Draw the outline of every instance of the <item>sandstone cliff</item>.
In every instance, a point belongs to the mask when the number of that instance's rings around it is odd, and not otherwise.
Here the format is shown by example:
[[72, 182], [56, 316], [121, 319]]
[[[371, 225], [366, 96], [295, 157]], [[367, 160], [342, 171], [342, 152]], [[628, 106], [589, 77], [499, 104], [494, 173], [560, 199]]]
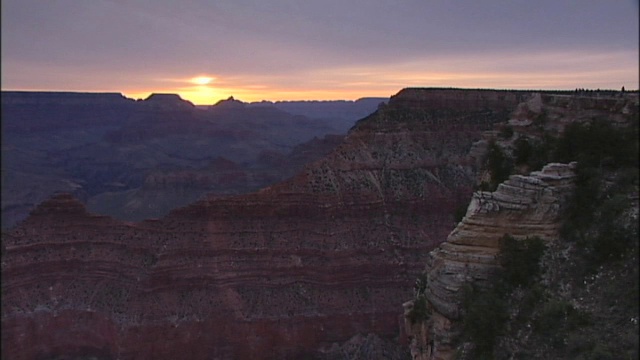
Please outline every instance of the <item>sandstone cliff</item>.
[[[426, 270], [428, 284], [425, 293], [428, 302], [427, 306], [432, 312], [427, 322], [420, 322], [413, 324], [407, 319], [405, 323], [407, 333], [411, 338], [412, 355], [414, 359], [455, 359], [456, 339], [460, 332], [460, 319], [462, 303], [462, 287], [471, 282], [482, 285], [495, 270], [498, 265], [496, 258], [499, 250], [499, 242], [506, 233], [516, 238], [539, 237], [550, 242], [558, 238], [563, 205], [573, 188], [575, 164], [549, 164], [540, 171], [532, 173], [528, 176], [514, 175], [494, 192], [475, 192], [464, 219], [449, 235], [446, 241], [428, 255]], [[407, 314], [414, 304], [410, 302], [405, 304]]]
[[385, 106], [359, 122], [337, 149], [289, 180], [252, 194], [221, 198], [215, 196], [180, 209], [159, 220], [129, 223], [89, 214], [77, 200], [62, 194], [40, 205], [29, 218], [3, 236], [2, 269], [2, 356], [23, 359], [62, 356], [92, 356], [104, 358], [218, 358], [295, 358], [318, 355], [318, 349], [349, 340], [356, 334], [374, 334], [387, 341], [399, 336], [398, 304], [410, 295], [411, 284], [422, 269], [429, 251], [439, 244], [453, 226], [453, 211], [469, 197], [476, 174], [475, 160], [467, 155], [472, 144], [496, 122], [502, 121], [529, 93], [443, 89], [409, 89], [401, 91]]
[[[521, 311], [514, 303], [523, 297], [523, 290], [509, 299], [511, 305], [506, 316], [520, 332], [505, 335], [500, 350], [505, 359], [517, 354], [542, 358], [563, 358], [578, 346], [567, 341], [567, 333], [560, 334], [553, 347], [542, 343], [544, 336], [532, 334], [532, 325], [543, 320], [550, 308], [564, 303], [565, 309], [587, 308], [586, 304], [602, 303], [606, 295], [586, 294], [584, 290], [576, 290], [576, 283], [583, 284], [578, 263], [585, 264], [584, 254], [589, 251], [600, 251], [620, 240], [605, 234], [607, 246], [589, 250], [584, 239], [579, 252], [567, 238], [559, 242], [561, 224], [567, 217], [566, 202], [576, 183], [576, 164], [546, 163], [555, 158], [562, 158], [567, 162], [580, 159], [583, 164], [594, 162], [595, 168], [589, 173], [584, 165], [580, 182], [583, 187], [588, 183], [595, 184], [597, 177], [602, 177], [601, 184], [591, 188], [593, 202], [609, 203], [618, 198], [617, 208], [622, 213], [637, 214], [637, 135], [640, 100], [636, 94], [590, 92], [586, 93], [535, 93], [520, 103], [509, 116], [509, 120], [482, 134], [482, 139], [471, 146], [470, 152], [478, 161], [477, 183], [484, 187], [497, 180], [497, 175], [513, 174], [494, 191], [479, 191], [475, 193], [463, 219], [440, 246], [430, 253], [426, 265], [423, 295], [404, 304], [405, 330], [411, 342], [410, 348], [414, 359], [442, 359], [465, 358], [467, 344], [462, 344], [463, 289], [471, 284], [480, 288], [494, 286], [492, 275], [500, 270], [497, 257], [501, 240], [506, 233], [518, 239], [538, 237], [544, 240], [551, 249], [545, 255], [546, 265], [552, 267], [540, 281], [545, 292], [545, 301], [537, 305], [534, 322], [531, 308], [523, 311], [527, 326], [515, 322], [513, 316]], [[637, 266], [629, 266], [637, 247], [637, 239], [628, 243], [630, 256], [624, 266], [598, 270], [629, 282], [637, 281]], [[588, 339], [586, 333], [605, 327], [624, 337], [638, 332], [637, 326], [618, 323], [612, 324], [604, 320], [592, 329], [570, 334], [575, 338]], [[619, 222], [613, 227], [626, 233], [637, 234], [637, 227]], [[610, 308], [598, 309], [589, 304], [593, 316], [601, 318], [611, 313]], [[619, 311], [634, 320], [638, 314], [632, 306]], [[415, 312], [425, 304], [420, 299], [427, 299], [422, 318], [416, 321]], [[577, 221], [588, 222], [601, 216], [592, 213]], [[620, 353], [633, 346], [633, 341], [625, 340], [625, 350], [615, 349]], [[599, 214], [612, 210], [603, 209], [584, 209]], [[605, 189], [601, 199], [595, 198], [600, 188]], [[562, 271], [575, 273], [563, 278]], [[569, 128], [573, 137], [566, 136]], [[585, 285], [590, 279], [588, 275], [584, 280]], [[588, 232], [598, 233], [593, 227]], [[529, 294], [532, 299], [539, 295]]]

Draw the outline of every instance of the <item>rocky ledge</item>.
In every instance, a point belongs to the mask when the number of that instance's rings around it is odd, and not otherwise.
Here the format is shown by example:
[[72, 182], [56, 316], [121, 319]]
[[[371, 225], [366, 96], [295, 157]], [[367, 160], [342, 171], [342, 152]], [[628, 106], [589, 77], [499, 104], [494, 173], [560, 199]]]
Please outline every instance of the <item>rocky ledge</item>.
[[[406, 318], [405, 323], [405, 330], [411, 341], [411, 348], [413, 359], [426, 360], [446, 360], [455, 358], [454, 349], [456, 338], [460, 331], [459, 321], [462, 304], [462, 290], [465, 285], [471, 283], [482, 286], [497, 267], [497, 256], [501, 238], [507, 233], [517, 239], [529, 237], [539, 237], [547, 241], [557, 240], [560, 226], [560, 216], [564, 205], [573, 188], [575, 163], [567, 164], [552, 163], [544, 167], [541, 171], [533, 172], [528, 176], [513, 175], [493, 192], [480, 191], [474, 194], [465, 216], [444, 242], [429, 254], [426, 267], [427, 283], [425, 294], [432, 314], [427, 321], [413, 324]], [[413, 301], [404, 304], [406, 315], [413, 308]]]

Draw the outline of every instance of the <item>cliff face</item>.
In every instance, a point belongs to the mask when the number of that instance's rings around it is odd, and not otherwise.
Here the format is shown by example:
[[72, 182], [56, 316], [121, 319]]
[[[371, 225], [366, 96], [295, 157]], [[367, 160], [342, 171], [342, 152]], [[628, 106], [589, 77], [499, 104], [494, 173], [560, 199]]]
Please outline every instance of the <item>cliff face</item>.
[[172, 209], [192, 203], [200, 199], [208, 193], [225, 196], [248, 193], [293, 176], [307, 164], [317, 160], [327, 154], [341, 143], [344, 136], [338, 135], [328, 135], [321, 139], [315, 138], [308, 142], [298, 145], [287, 155], [274, 151], [262, 151], [255, 164], [249, 166], [221, 157], [211, 160], [207, 165], [197, 169], [192, 168], [180, 170], [152, 170], [146, 174], [143, 185], [138, 188], [119, 192], [108, 192], [91, 197], [87, 202], [88, 209], [93, 212], [122, 217], [129, 220], [136, 221], [158, 217], [158, 214], [168, 213]]
[[[516, 238], [539, 237], [547, 241], [555, 240], [559, 237], [560, 222], [563, 206], [573, 187], [575, 163], [567, 164], [549, 164], [540, 171], [532, 173], [528, 176], [514, 175], [494, 192], [475, 192], [465, 216], [442, 244], [429, 254], [426, 267], [427, 283], [425, 294], [432, 313], [428, 321], [413, 324], [407, 319], [405, 325], [407, 333], [411, 338], [411, 349], [415, 359], [454, 359], [457, 336], [460, 334], [460, 321], [463, 286], [471, 282], [482, 286], [498, 266], [496, 257], [499, 251], [500, 240], [506, 233]], [[414, 304], [410, 302], [405, 304], [405, 310], [407, 314]]]
[[529, 91], [503, 90], [474, 90], [439, 88], [408, 88], [391, 97], [395, 103], [405, 108], [422, 109], [427, 108], [435, 110], [450, 110], [454, 109], [473, 112], [494, 110], [493, 111], [499, 110], [511, 112], [514, 106], [529, 98], [533, 93]]
[[[507, 234], [515, 238], [540, 237], [551, 250], [544, 254], [547, 264], [555, 267], [542, 277], [549, 300], [538, 306], [536, 314], [521, 315], [519, 311], [526, 312], [513, 304], [524, 291], [511, 296], [507, 317], [510, 325], [516, 323], [514, 314], [527, 317], [526, 329], [516, 331], [517, 323], [501, 344], [508, 348], [500, 356], [522, 356], [534, 354], [548, 358], [565, 358], [572, 350], [574, 355], [585, 350], [567, 340], [568, 330], [561, 334], [555, 345], [542, 344], [540, 335], [531, 335], [533, 326], [553, 304], [562, 303], [571, 309], [586, 308], [583, 303], [596, 303], [606, 296], [585, 295], [585, 291], [572, 289], [589, 282], [591, 277], [580, 278], [578, 263], [585, 263], [571, 241], [559, 241], [561, 222], [566, 217], [567, 201], [576, 185], [576, 163], [563, 164], [551, 163], [543, 167], [551, 158], [567, 152], [587, 163], [599, 155], [596, 172], [605, 178], [603, 189], [620, 191], [609, 193], [604, 198], [637, 199], [637, 167], [624, 168], [636, 179], [622, 185], [615, 172], [606, 167], [624, 163], [635, 155], [608, 150], [616, 147], [612, 129], [619, 129], [628, 136], [637, 130], [639, 100], [636, 94], [602, 93], [536, 93], [523, 100], [508, 117], [508, 121], [483, 134], [483, 138], [472, 146], [470, 153], [480, 160], [492, 148], [493, 154], [480, 162], [477, 183], [494, 181], [495, 173], [509, 167], [512, 175], [492, 192], [479, 191], [474, 194], [463, 219], [440, 245], [430, 253], [426, 262], [424, 297], [426, 301], [425, 316], [416, 321], [414, 307], [423, 305], [415, 299], [404, 304], [405, 326], [413, 358], [427, 360], [464, 357], [470, 343], [462, 344], [463, 288], [470, 284], [485, 288], [493, 286], [491, 278], [499, 269], [498, 256], [501, 239]], [[629, 326], [608, 323], [600, 313], [610, 313], [609, 307], [602, 311], [592, 306], [590, 312], [601, 321], [590, 330], [580, 329], [580, 336], [572, 332], [573, 340], [590, 331], [603, 327], [625, 334]], [[591, 124], [580, 129], [598, 129], [599, 122], [604, 130], [585, 143], [575, 132], [578, 124]], [[622, 270], [607, 268], [598, 270], [625, 280], [632, 279], [633, 265]], [[583, 171], [582, 185], [597, 178]], [[626, 308], [618, 312], [634, 314], [633, 308]], [[600, 190], [592, 188], [595, 203]], [[558, 268], [574, 274], [563, 277]], [[562, 138], [573, 127], [573, 137]], [[629, 141], [625, 149], [634, 149], [633, 141]], [[637, 200], [629, 208], [637, 213]], [[613, 246], [618, 239], [607, 240]], [[627, 252], [633, 254], [635, 243]], [[633, 262], [633, 256], [623, 261]], [[556, 353], [550, 357], [551, 347]], [[529, 171], [541, 167], [540, 171]], [[600, 209], [595, 213], [607, 211]]]
[[2, 356], [21, 359], [51, 356], [95, 356], [101, 358], [219, 358], [298, 358], [347, 340], [357, 333], [371, 333], [388, 340], [399, 335], [398, 304], [410, 295], [412, 282], [422, 269], [428, 254], [453, 227], [453, 210], [469, 197], [475, 176], [475, 160], [467, 155], [472, 143], [495, 122], [504, 120], [526, 93], [449, 90], [403, 90], [376, 113], [360, 121], [337, 149], [289, 180], [248, 195], [207, 199], [177, 210], [160, 220], [127, 223], [87, 213], [78, 201], [63, 194], [42, 204], [28, 219], [3, 236], [2, 269]]

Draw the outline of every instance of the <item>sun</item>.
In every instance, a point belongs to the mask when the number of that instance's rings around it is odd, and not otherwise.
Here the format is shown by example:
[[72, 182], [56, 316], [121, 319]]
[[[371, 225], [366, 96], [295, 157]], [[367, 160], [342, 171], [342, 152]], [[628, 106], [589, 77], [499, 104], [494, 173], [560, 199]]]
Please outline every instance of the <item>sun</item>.
[[204, 76], [199, 76], [192, 78], [190, 81], [195, 84], [200, 85], [207, 85], [213, 81], [214, 80], [212, 77]]

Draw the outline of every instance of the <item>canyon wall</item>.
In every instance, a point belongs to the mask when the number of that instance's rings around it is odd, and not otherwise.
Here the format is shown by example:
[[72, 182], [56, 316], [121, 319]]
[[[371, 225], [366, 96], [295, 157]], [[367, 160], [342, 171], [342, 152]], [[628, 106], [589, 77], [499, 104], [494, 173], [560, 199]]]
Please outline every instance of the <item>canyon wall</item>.
[[[335, 133], [343, 136], [356, 121], [374, 111], [378, 104], [371, 102], [322, 102], [322, 109], [341, 108], [341, 117], [310, 118], [279, 110], [274, 103], [261, 103], [255, 106], [238, 101], [227, 100], [210, 107], [195, 107], [175, 94], [152, 94], [147, 99], [135, 101], [116, 93], [93, 93], [2, 91], [2, 227], [8, 229], [27, 217], [30, 210], [59, 191], [72, 193], [87, 205], [90, 211], [128, 221], [138, 221], [165, 216], [169, 211], [197, 200], [207, 193], [230, 194], [247, 193], [288, 178], [300, 171], [303, 165], [324, 155], [340, 141], [325, 137]], [[316, 108], [314, 103], [298, 103], [297, 110]], [[234, 169], [220, 167], [220, 159], [233, 163]], [[298, 152], [298, 146], [306, 147], [307, 155]], [[365, 115], [357, 115], [368, 108]]]
[[[474, 194], [465, 216], [443, 243], [430, 253], [426, 265], [427, 286], [425, 294], [431, 314], [427, 321], [412, 323], [409, 319], [405, 319], [405, 329], [411, 340], [411, 350], [414, 359], [427, 360], [447, 360], [455, 358], [455, 350], [461, 330], [460, 321], [464, 286], [470, 283], [483, 287], [498, 266], [497, 259], [501, 240], [507, 233], [515, 238], [538, 237], [549, 242], [559, 238], [560, 220], [564, 205], [573, 188], [575, 163], [569, 164], [550, 164], [528, 176], [514, 175], [494, 192], [479, 191]], [[415, 303], [409, 301], [405, 306], [405, 313], [409, 313]]]
[[251, 194], [225, 197], [213, 196], [177, 210], [158, 220], [127, 222], [88, 213], [81, 202], [63, 193], [39, 205], [26, 220], [2, 236], [2, 358], [23, 359], [91, 356], [102, 359], [173, 359], [178, 358], [209, 359], [321, 357], [321, 352], [358, 334], [373, 334], [387, 341], [397, 339], [401, 325], [397, 306], [411, 294], [411, 286], [428, 259], [427, 254], [444, 239], [454, 225], [453, 212], [470, 197], [477, 173], [476, 160], [469, 155], [470, 146], [497, 122], [504, 122], [519, 103], [528, 98], [530, 93], [444, 89], [406, 89], [394, 96], [386, 106], [356, 124], [340, 146], [290, 179]]
[[[426, 319], [415, 320], [413, 307], [422, 304], [414, 300], [404, 303], [404, 330], [410, 343], [412, 358], [418, 360], [443, 360], [454, 359], [461, 344], [464, 288], [472, 284], [481, 288], [489, 285], [491, 276], [499, 269], [498, 256], [501, 239], [507, 234], [517, 239], [539, 237], [548, 243], [558, 241], [562, 218], [566, 203], [574, 188], [576, 163], [563, 164], [549, 163], [539, 171], [530, 172], [531, 162], [524, 161], [522, 141], [532, 146], [526, 158], [539, 162], [552, 156], [555, 142], [570, 124], [604, 122], [609, 125], [630, 130], [637, 125], [639, 100], [637, 94], [627, 94], [619, 92], [557, 93], [542, 92], [533, 94], [519, 104], [509, 116], [509, 120], [484, 133], [483, 138], [472, 146], [470, 153], [480, 159], [492, 143], [497, 147], [501, 158], [511, 158], [512, 175], [493, 192], [479, 191], [475, 192], [463, 219], [440, 245], [429, 254], [424, 273], [426, 284], [424, 290]], [[477, 183], [491, 182], [492, 172], [486, 167], [478, 171]], [[592, 143], [595, 152], [600, 145]], [[612, 140], [603, 138], [603, 142]]]

